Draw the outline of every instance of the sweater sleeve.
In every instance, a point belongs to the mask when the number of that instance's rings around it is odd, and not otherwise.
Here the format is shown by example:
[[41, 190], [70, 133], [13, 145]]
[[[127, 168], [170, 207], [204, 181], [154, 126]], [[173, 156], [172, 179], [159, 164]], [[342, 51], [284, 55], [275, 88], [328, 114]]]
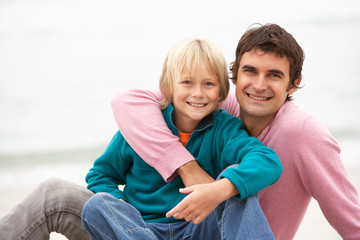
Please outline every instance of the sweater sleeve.
[[296, 162], [296, 167], [298, 170], [303, 184], [305, 188], [317, 201], [323, 213], [327, 220], [342, 237], [343, 239], [350, 240], [360, 239], [360, 205], [357, 191], [350, 181], [340, 156], [340, 148], [335, 140], [323, 125], [312, 118], [308, 118], [303, 125], [302, 134], [299, 138], [300, 142], [297, 146], [303, 148], [297, 151], [301, 160]]
[[162, 99], [162, 94], [158, 91], [151, 91], [136, 89], [138, 90], [128, 90], [120, 93], [112, 100], [111, 105], [116, 122], [121, 132], [128, 143], [143, 160], [158, 171], [165, 181], [169, 182], [177, 176], [176, 170], [187, 162], [194, 160], [194, 158], [183, 146], [180, 142], [178, 137], [173, 135], [167, 126], [162, 115], [158, 101]]
[[[185, 148], [180, 142], [178, 137], [173, 135], [167, 126], [162, 115], [158, 101], [162, 99], [162, 94], [158, 91], [152, 91], [137, 89], [131, 89], [120, 93], [112, 100], [111, 105], [116, 122], [121, 132], [128, 143], [143, 160], [158, 171], [165, 181], [169, 182], [177, 176], [176, 170], [183, 165], [195, 159]], [[230, 96], [223, 102], [222, 107], [231, 114], [238, 116], [239, 112], [239, 108], [235, 96]]]

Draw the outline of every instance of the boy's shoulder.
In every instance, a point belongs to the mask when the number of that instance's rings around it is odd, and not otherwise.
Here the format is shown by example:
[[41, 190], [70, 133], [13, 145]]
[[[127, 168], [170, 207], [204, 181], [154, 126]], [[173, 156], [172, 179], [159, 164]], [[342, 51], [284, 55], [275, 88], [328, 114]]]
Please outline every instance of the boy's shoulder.
[[239, 118], [232, 115], [227, 112], [226, 110], [222, 109], [218, 109], [214, 111], [214, 124], [219, 124], [223, 125], [230, 124], [243, 124], [241, 120]]

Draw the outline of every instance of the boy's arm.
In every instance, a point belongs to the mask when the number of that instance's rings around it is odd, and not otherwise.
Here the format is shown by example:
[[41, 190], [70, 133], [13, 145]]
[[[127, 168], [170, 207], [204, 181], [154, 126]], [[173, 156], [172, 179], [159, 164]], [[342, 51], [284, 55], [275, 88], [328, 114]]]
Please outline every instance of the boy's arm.
[[119, 146], [125, 144], [126, 144], [124, 139], [118, 131], [113, 138], [102, 155], [97, 158], [92, 167], [87, 174], [85, 179], [88, 185], [87, 186], [88, 189], [95, 193], [102, 192], [106, 192], [112, 195], [117, 198], [121, 199], [125, 199], [123, 192], [119, 189], [118, 185], [125, 185], [125, 177], [126, 173], [130, 167], [131, 161], [124, 160], [122, 156], [123, 152], [120, 150], [125, 149]]
[[[163, 118], [158, 101], [163, 99], [159, 91], [137, 90], [134, 89], [125, 91], [119, 94], [112, 100], [111, 104], [116, 122], [122, 134], [126, 140], [135, 151], [142, 159], [159, 172], [165, 181], [169, 182], [179, 174], [184, 182], [185, 186], [189, 186], [198, 183], [212, 182], [213, 180], [206, 172], [202, 170], [193, 157], [183, 146], [176, 135], [175, 137], [168, 128]], [[232, 97], [230, 103], [224, 103], [224, 106], [231, 108], [231, 110], [236, 112], [233, 114], [238, 114], [238, 107], [232, 101], [237, 100]]]

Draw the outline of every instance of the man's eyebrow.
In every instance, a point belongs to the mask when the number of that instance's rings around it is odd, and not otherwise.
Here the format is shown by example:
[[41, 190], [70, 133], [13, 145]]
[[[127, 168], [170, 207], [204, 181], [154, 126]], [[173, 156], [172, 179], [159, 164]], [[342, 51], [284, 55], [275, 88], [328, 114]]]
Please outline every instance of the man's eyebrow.
[[[276, 69], [272, 69], [268, 70], [269, 73], [273, 73], [278, 74], [282, 76], [285, 76], [284, 72], [280, 70]], [[248, 70], [256, 70], [257, 68], [253, 66], [249, 65], [245, 65], [241, 67], [241, 69]]]
[[271, 73], [275, 73], [278, 74], [282, 76], [286, 76], [285, 75], [281, 70], [273, 69], [268, 71]]
[[241, 67], [242, 69], [255, 70], [256, 68], [250, 65], [245, 65]]

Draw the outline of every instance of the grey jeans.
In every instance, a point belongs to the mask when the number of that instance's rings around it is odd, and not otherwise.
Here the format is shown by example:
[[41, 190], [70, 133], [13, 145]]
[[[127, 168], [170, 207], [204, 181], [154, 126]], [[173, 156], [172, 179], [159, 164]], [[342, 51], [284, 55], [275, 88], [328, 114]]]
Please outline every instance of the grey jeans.
[[42, 183], [26, 198], [19, 204], [12, 209], [10, 213], [0, 219], [0, 240], [18, 240], [22, 239], [33, 240], [42, 240], [49, 239], [50, 232], [57, 232], [62, 234], [70, 240], [88, 240], [90, 238], [81, 223], [81, 213], [84, 203], [94, 194], [86, 188], [70, 182], [58, 179], [50, 179]]

